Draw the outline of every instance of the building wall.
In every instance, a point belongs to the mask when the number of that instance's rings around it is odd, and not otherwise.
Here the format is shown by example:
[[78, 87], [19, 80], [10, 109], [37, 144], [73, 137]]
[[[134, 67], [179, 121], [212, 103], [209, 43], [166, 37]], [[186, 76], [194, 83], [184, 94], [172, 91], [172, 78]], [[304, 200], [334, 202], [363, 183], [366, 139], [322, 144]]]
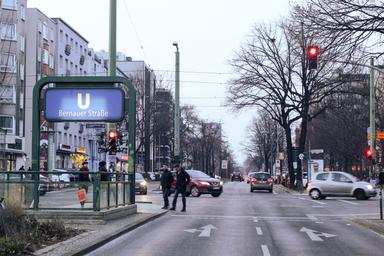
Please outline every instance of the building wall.
[[0, 169], [14, 170], [19, 168], [25, 160], [24, 148], [25, 146], [24, 137], [24, 124], [23, 120], [24, 116], [25, 62], [25, 23], [26, 19], [25, 15], [26, 5], [26, 0], [9, 0], [0, 2], [0, 54], [0, 122], [0, 148]]

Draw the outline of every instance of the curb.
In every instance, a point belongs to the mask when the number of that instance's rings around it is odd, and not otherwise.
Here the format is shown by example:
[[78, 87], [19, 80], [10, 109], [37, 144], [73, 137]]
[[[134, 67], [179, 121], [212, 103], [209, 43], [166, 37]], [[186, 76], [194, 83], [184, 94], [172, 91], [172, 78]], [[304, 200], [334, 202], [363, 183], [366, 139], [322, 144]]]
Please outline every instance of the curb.
[[356, 225], [374, 233], [379, 236], [379, 237], [384, 238], [384, 222], [381, 223], [381, 228], [380, 226], [379, 228], [380, 224], [375, 224], [368, 221], [364, 219], [352, 219], [351, 222]]
[[70, 254], [75, 256], [82, 255], [89, 253], [101, 247], [111, 241], [126, 233], [127, 233], [139, 227], [160, 217], [166, 214], [169, 211], [165, 211], [160, 213], [156, 213], [150, 216], [125, 227], [121, 229], [111, 233], [110, 235], [106, 235], [105, 238], [101, 238], [97, 241], [94, 242], [87, 247], [80, 250], [72, 254]]

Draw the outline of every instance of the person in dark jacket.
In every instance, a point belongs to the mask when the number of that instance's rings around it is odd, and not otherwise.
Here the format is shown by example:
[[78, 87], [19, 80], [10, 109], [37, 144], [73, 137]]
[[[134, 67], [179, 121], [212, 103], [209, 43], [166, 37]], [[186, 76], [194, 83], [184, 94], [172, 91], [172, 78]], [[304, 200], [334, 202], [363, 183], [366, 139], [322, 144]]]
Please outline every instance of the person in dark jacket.
[[88, 163], [89, 162], [85, 161], [82, 163], [82, 167], [80, 169], [79, 180], [81, 183], [81, 185], [80, 186], [85, 189], [86, 193], [88, 193], [88, 184], [90, 180], [89, 179], [89, 174]]
[[106, 167], [106, 163], [105, 161], [101, 161], [100, 163], [99, 161], [99, 169], [100, 177], [100, 181], [109, 181], [109, 175], [108, 171]]
[[160, 184], [162, 188], [163, 193], [164, 207], [161, 208], [164, 209], [168, 209], [169, 205], [169, 202], [168, 197], [170, 193], [171, 186], [174, 179], [172, 173], [168, 170], [168, 166], [167, 165], [163, 165], [162, 171], [163, 171], [161, 178]]
[[181, 211], [181, 212], [185, 212], [186, 210], [186, 197], [185, 199], [186, 193], [186, 188], [190, 181], [190, 177], [188, 173], [186, 172], [184, 168], [179, 166], [180, 165], [176, 165], [175, 168], [177, 171], [176, 184], [176, 188], [172, 206], [173, 207], [169, 210], [175, 210], [178, 196], [179, 192], [182, 196], [182, 199], [183, 207]]

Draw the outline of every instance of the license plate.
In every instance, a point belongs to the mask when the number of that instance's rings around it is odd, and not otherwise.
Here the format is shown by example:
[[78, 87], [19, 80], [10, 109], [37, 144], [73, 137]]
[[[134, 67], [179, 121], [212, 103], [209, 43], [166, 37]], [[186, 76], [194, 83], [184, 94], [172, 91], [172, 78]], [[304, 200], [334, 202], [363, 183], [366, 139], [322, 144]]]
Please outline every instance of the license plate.
[[220, 187], [213, 187], [214, 190], [216, 190], [220, 189]]

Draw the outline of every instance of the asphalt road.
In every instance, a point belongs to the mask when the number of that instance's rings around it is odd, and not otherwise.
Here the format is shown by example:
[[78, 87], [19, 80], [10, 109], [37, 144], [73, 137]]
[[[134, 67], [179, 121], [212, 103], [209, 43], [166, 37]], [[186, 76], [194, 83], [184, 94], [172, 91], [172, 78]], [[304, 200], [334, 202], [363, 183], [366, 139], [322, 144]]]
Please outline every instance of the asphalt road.
[[[187, 198], [187, 213], [180, 213], [181, 203], [180, 198], [175, 212], [169, 211], [166, 215], [126, 234], [114, 240], [88, 255], [130, 255], [141, 256], [154, 255], [158, 256], [237, 255], [245, 256], [250, 255], [295, 255], [322, 255], [326, 256], [333, 255], [341, 256], [346, 255], [384, 255], [384, 247], [383, 238], [372, 232], [355, 225], [349, 218], [378, 218], [378, 198], [373, 198], [367, 201], [358, 201], [352, 198], [330, 198], [325, 200], [313, 201], [307, 195], [291, 194], [275, 189], [274, 193], [260, 192], [249, 193], [249, 186], [243, 182], [232, 182], [224, 184], [224, 192], [219, 198], [214, 198], [209, 195], [203, 195], [198, 198]], [[159, 192], [151, 191], [147, 196], [138, 196], [137, 201], [146, 201], [150, 200], [154, 203], [161, 204], [162, 200]]]

